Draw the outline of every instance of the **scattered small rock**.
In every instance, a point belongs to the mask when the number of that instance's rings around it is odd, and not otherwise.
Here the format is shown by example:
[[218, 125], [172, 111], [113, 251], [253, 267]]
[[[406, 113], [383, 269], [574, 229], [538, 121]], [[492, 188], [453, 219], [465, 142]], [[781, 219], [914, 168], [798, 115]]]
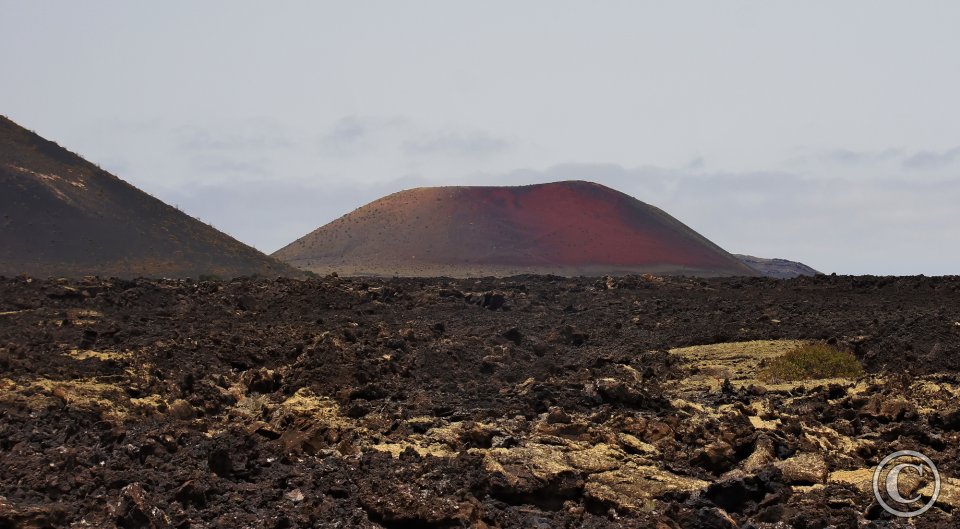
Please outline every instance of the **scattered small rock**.
[[177, 399], [169, 406], [169, 412], [172, 417], [182, 420], [189, 420], [194, 418], [198, 415], [195, 407], [185, 400], [181, 399]]
[[291, 502], [298, 503], [303, 501], [305, 497], [302, 491], [298, 488], [293, 490], [289, 491], [284, 494], [284, 497]]
[[562, 408], [555, 406], [549, 408], [547, 416], [547, 422], [551, 424], [568, 424], [571, 422], [571, 418]]

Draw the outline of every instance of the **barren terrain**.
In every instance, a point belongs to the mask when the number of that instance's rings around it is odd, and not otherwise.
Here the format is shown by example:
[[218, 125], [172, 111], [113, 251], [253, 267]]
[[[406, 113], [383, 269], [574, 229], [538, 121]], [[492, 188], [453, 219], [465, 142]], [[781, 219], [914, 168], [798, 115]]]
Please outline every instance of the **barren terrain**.
[[293, 266], [320, 274], [335, 272], [352, 276], [457, 277], [507, 276], [526, 273], [577, 276], [617, 275], [645, 273], [698, 276], [754, 276], [756, 271], [664, 211], [605, 186], [585, 181], [565, 181], [525, 186], [460, 186], [416, 188], [385, 196], [311, 232], [274, 253], [274, 257]]
[[225, 278], [250, 275], [300, 277], [302, 273], [269, 257], [173, 207], [164, 203], [58, 145], [0, 116], [0, 275], [15, 275], [23, 273], [44, 277], [98, 275], [127, 277], [183, 277], [216, 276]]
[[[0, 527], [363, 527], [367, 528], [524, 527], [837, 527], [905, 525], [880, 508], [869, 489], [873, 466], [892, 450], [913, 449], [933, 457], [945, 481], [935, 508], [910, 522], [916, 527], [951, 527], [960, 501], [960, 278], [814, 277], [784, 281], [756, 278], [707, 279], [639, 277], [579, 279], [537, 276], [474, 280], [428, 279], [362, 280], [329, 276], [321, 279], [229, 282], [0, 279]], [[851, 348], [867, 370], [863, 378], [763, 384], [755, 375], [766, 361], [812, 340]], [[930, 483], [916, 482], [911, 493], [930, 496]]]

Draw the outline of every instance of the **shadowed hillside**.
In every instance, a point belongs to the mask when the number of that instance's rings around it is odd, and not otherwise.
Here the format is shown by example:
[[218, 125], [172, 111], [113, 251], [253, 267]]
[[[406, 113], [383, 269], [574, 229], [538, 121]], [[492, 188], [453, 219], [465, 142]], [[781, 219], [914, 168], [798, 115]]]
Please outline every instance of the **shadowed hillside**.
[[257, 274], [271, 276], [300, 274], [293, 269], [156, 199], [72, 153], [0, 116], [0, 275], [69, 276], [97, 275], [125, 277], [146, 276], [188, 277], [206, 274], [228, 277]]
[[371, 203], [311, 233], [276, 252], [274, 256], [301, 269], [355, 275], [450, 276], [454, 277], [532, 273], [567, 275], [592, 275], [642, 273], [704, 275], [757, 275], [752, 269], [663, 211], [609, 188], [583, 180], [517, 187], [452, 187], [420, 188], [396, 193]]
[[748, 255], [736, 254], [734, 255], [745, 264], [758, 272], [763, 276], [781, 279], [788, 279], [803, 276], [814, 276], [820, 273], [816, 270], [802, 263], [778, 258], [768, 259]]

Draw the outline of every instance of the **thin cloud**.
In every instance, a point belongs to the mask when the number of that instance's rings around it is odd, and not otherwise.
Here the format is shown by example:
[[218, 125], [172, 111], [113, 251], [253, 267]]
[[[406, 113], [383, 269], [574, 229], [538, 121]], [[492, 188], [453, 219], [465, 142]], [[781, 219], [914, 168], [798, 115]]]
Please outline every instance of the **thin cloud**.
[[404, 152], [413, 156], [436, 155], [471, 157], [487, 157], [499, 154], [511, 149], [511, 142], [482, 131], [472, 131], [468, 132], [446, 132], [427, 135], [405, 141], [402, 146]]
[[262, 161], [247, 161], [221, 156], [200, 156], [192, 159], [192, 167], [201, 174], [210, 173], [242, 175], [265, 176], [269, 174], [267, 163]]
[[895, 148], [890, 148], [879, 150], [857, 150], [845, 148], [833, 148], [829, 149], [816, 151], [791, 158], [786, 161], [788, 166], [837, 166], [849, 168], [854, 168], [862, 166], [874, 166], [891, 162], [899, 162], [904, 155], [903, 149]]
[[835, 149], [824, 152], [819, 156], [822, 161], [839, 164], [850, 165], [873, 164], [884, 162], [899, 158], [903, 153], [900, 149], [889, 148], [879, 151], [857, 151], [846, 149]]
[[227, 130], [214, 130], [195, 127], [180, 127], [174, 130], [178, 147], [188, 151], [235, 151], [268, 150], [282, 149], [292, 147], [293, 143], [282, 131], [274, 130], [254, 124], [246, 124]]
[[334, 156], [347, 156], [368, 155], [374, 152], [390, 153], [409, 158], [417, 159], [440, 156], [444, 157], [485, 158], [497, 155], [512, 149], [512, 142], [481, 130], [463, 129], [458, 128], [438, 130], [403, 117], [366, 116], [352, 115], [339, 119], [329, 130], [322, 134], [319, 140], [319, 149], [322, 154]]
[[921, 151], [903, 160], [902, 164], [904, 168], [913, 169], [921, 169], [921, 170], [942, 168], [953, 164], [960, 161], [960, 147], [956, 147], [942, 152], [928, 151]]
[[340, 155], [363, 154], [379, 149], [390, 143], [392, 138], [410, 127], [409, 119], [401, 117], [391, 117], [351, 115], [339, 119], [328, 131], [321, 135], [319, 142], [319, 150], [326, 155]]

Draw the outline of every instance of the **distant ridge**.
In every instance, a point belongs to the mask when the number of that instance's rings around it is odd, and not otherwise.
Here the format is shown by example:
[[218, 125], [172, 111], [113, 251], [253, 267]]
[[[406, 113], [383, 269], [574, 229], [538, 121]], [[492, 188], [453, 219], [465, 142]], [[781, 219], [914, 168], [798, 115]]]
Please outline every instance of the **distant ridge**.
[[813, 276], [821, 273], [803, 263], [777, 258], [770, 259], [741, 254], [734, 255], [745, 264], [764, 276], [782, 279], [787, 279], [802, 276]]
[[226, 277], [253, 275], [276, 276], [297, 276], [301, 273], [156, 199], [61, 147], [21, 127], [0, 115], [0, 275], [64, 276], [69, 277], [92, 275], [127, 277], [196, 277], [203, 275]]
[[643, 273], [707, 276], [730, 275], [757, 275], [754, 270], [663, 211], [610, 188], [583, 180], [514, 187], [443, 187], [419, 188], [392, 194], [364, 206], [308, 234], [274, 253], [275, 257], [301, 269], [322, 273], [336, 272], [347, 275], [472, 277], [489, 275], [502, 276], [526, 273], [569, 275], [593, 275]]

